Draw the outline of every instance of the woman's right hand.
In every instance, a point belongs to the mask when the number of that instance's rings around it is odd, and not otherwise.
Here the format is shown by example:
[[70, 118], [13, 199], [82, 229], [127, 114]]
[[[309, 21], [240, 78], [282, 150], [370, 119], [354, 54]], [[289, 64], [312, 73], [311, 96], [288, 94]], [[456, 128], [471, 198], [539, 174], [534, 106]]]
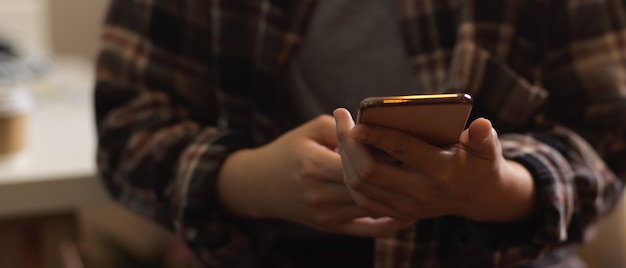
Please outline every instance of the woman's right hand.
[[400, 221], [384, 217], [378, 218], [356, 205], [344, 184], [344, 172], [340, 156], [337, 152], [338, 141], [335, 129], [335, 121], [332, 116], [324, 115], [310, 121], [286, 133], [274, 141], [260, 148], [237, 151], [227, 158], [222, 167], [217, 184], [218, 195], [224, 207], [235, 215], [251, 218], [278, 218], [309, 226], [323, 231], [360, 236], [377, 237], [388, 235], [410, 226], [414, 222]]

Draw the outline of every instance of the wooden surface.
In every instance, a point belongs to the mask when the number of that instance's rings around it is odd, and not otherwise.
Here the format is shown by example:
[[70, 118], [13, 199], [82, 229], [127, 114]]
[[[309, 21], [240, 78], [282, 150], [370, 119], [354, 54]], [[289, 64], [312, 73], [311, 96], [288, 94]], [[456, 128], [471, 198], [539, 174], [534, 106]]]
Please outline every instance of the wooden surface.
[[6, 219], [0, 222], [0, 261], [0, 267], [43, 268], [60, 268], [64, 267], [61, 257], [60, 250], [60, 245], [65, 242], [70, 241], [75, 241], [78, 234], [78, 228], [77, 217], [71, 213], [15, 219]]

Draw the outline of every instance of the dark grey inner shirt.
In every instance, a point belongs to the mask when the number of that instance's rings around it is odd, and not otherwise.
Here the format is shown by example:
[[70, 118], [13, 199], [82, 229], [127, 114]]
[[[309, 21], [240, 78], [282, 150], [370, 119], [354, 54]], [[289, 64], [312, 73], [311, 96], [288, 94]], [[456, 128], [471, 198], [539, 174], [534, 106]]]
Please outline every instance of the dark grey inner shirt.
[[402, 40], [399, 26], [400, 16], [396, 1], [366, 0], [321, 0], [316, 8], [312, 22], [301, 47], [290, 64], [288, 82], [289, 93], [295, 102], [296, 116], [304, 122], [320, 114], [330, 114], [335, 108], [342, 107], [348, 108], [355, 116], [360, 99], [371, 96], [417, 94], [417, 77], [412, 71], [410, 61]]

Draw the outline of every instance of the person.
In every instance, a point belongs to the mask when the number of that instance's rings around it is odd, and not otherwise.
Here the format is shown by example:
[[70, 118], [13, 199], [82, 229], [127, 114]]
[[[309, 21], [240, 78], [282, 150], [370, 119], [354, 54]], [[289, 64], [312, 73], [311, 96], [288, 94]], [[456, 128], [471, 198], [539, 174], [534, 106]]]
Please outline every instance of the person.
[[[127, 207], [158, 222], [183, 237], [207, 267], [584, 267], [575, 254], [595, 223], [614, 208], [623, 188], [626, 153], [626, 97], [624, 93], [626, 46], [624, 2], [615, 0], [549, 1], [522, 0], [446, 1], [407, 0], [395, 1], [358, 0], [146, 1], [113, 0], [106, 20], [97, 67], [95, 110], [99, 137], [97, 159], [100, 177], [113, 196]], [[440, 149], [402, 132], [368, 125], [355, 126], [352, 117], [362, 97], [436, 93], [457, 92], [472, 94], [474, 103], [468, 126], [457, 144]], [[373, 145], [405, 163], [401, 165], [377, 160], [368, 149]]]

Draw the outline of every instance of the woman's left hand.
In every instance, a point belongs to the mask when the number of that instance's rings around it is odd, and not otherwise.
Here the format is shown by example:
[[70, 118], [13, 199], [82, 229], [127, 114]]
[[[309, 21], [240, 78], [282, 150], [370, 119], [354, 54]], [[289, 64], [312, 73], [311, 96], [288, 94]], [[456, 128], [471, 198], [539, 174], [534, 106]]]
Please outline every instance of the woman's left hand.
[[[417, 220], [448, 215], [455, 215], [482, 221], [513, 221], [525, 218], [534, 208], [534, 187], [531, 174], [518, 163], [504, 159], [497, 134], [488, 120], [482, 118], [474, 121], [462, 134], [458, 144], [443, 148], [433, 146], [413, 136], [396, 130], [368, 125], [355, 125], [348, 110], [341, 108], [334, 112], [341, 157], [345, 172], [345, 182], [353, 198], [359, 206], [375, 214], [387, 216], [402, 220]], [[401, 165], [376, 159], [366, 145], [379, 148], [404, 164]]]

